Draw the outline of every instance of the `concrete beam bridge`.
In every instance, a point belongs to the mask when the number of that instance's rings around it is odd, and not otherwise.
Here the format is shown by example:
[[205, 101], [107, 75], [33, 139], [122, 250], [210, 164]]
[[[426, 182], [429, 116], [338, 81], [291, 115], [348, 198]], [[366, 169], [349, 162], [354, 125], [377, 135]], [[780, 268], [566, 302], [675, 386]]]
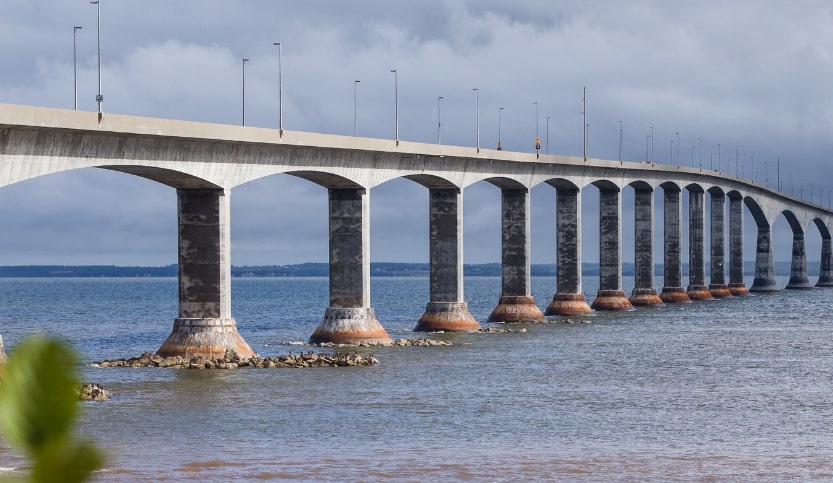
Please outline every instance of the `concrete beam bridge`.
[[[220, 355], [228, 348], [245, 357], [255, 354], [240, 335], [231, 312], [229, 211], [231, 189], [247, 182], [283, 172], [327, 187], [329, 199], [330, 298], [321, 323], [309, 339], [313, 342], [353, 343], [390, 340], [370, 304], [369, 235], [369, 194], [372, 187], [396, 178], [407, 178], [430, 190], [430, 297], [415, 330], [473, 330], [480, 326], [467, 309], [463, 291], [462, 196], [467, 185], [487, 180], [502, 191], [502, 292], [488, 321], [515, 322], [542, 320], [545, 315], [573, 315], [593, 310], [622, 310], [637, 305], [683, 302], [748, 293], [743, 280], [743, 216], [748, 210], [757, 226], [755, 277], [749, 291], [778, 291], [773, 268], [772, 225], [783, 213], [793, 232], [791, 277], [787, 288], [810, 288], [803, 234], [814, 225], [822, 238], [821, 273], [817, 286], [833, 286], [833, 249], [830, 230], [833, 211], [727, 174], [685, 167], [544, 155], [449, 146], [105, 114], [100, 120], [97, 113], [0, 104], [0, 187], [61, 171], [93, 167], [145, 177], [176, 189], [178, 217], [179, 311], [171, 334], [158, 351], [160, 355]], [[529, 190], [543, 182], [556, 189], [557, 285], [553, 299], [542, 315], [530, 293]], [[581, 290], [581, 189], [592, 186], [599, 190], [600, 283], [597, 297], [588, 305]], [[621, 288], [621, 190], [629, 185], [635, 191], [635, 289], [629, 298]], [[654, 285], [654, 190], [663, 189], [664, 283], [659, 292]], [[683, 190], [688, 195], [689, 273], [687, 287], [682, 280], [681, 227]], [[705, 193], [710, 199], [710, 281], [705, 278]]]

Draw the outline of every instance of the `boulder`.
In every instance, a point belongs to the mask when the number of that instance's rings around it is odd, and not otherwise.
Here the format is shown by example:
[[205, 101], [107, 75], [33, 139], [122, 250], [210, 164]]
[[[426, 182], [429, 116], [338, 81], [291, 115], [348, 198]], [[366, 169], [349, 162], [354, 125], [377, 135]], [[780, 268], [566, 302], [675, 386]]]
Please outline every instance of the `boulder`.
[[98, 384], [90, 383], [86, 383], [81, 386], [79, 397], [81, 400], [88, 401], [102, 401], [109, 400], [111, 396], [111, 393]]

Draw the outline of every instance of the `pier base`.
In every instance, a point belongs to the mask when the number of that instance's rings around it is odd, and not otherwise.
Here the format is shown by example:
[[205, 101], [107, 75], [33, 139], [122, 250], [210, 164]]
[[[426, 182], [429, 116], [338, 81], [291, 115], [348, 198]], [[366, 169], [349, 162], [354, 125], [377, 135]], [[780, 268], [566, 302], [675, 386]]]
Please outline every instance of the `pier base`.
[[742, 296], [749, 295], [749, 291], [745, 284], [746, 283], [729, 283], [728, 287], [733, 296]]
[[707, 286], [703, 285], [689, 285], [686, 291], [686, 293], [691, 300], [710, 300], [714, 298], [710, 292]]
[[547, 316], [559, 315], [563, 316], [571, 316], [584, 314], [593, 312], [582, 293], [556, 293], [543, 315]]
[[591, 309], [598, 310], [619, 311], [632, 309], [633, 306], [626, 296], [623, 290], [599, 290], [596, 298], [591, 305]]
[[820, 277], [816, 284], [816, 287], [833, 287], [833, 277], [824, 276], [820, 276]]
[[677, 303], [691, 303], [692, 301], [688, 295], [683, 287], [663, 287], [660, 297], [663, 302], [668, 304]]
[[643, 306], [660, 305], [664, 303], [659, 296], [654, 288], [635, 288], [630, 296], [629, 300], [633, 306]]
[[163, 357], [180, 356], [186, 358], [201, 356], [216, 358], [222, 358], [227, 350], [232, 349], [241, 359], [253, 358], [256, 354], [240, 335], [234, 318], [177, 318], [174, 322], [174, 326], [172, 332], [159, 349], [156, 354]]
[[726, 298], [733, 297], [732, 293], [727, 284], [709, 284], [708, 289], [713, 298]]
[[775, 279], [765, 278], [757, 278], [757, 277], [753, 280], [753, 284], [749, 291], [752, 292], [771, 292], [780, 291], [780, 290]]
[[363, 343], [386, 343], [392, 340], [376, 318], [373, 307], [361, 308], [338, 308], [328, 307], [325, 312], [324, 319], [309, 339], [309, 343], [328, 343], [353, 345]]
[[425, 313], [424, 312], [413, 331], [431, 332], [444, 331], [474, 331], [480, 328], [479, 324], [470, 313], [465, 302], [428, 302]]
[[486, 322], [520, 323], [527, 322], [542, 322], [546, 320], [543, 314], [535, 303], [534, 298], [530, 296], [501, 296], [498, 305], [492, 312]]
[[806, 276], [802, 278], [791, 278], [789, 282], [785, 288], [788, 289], [811, 289], [815, 287], [813, 285]]

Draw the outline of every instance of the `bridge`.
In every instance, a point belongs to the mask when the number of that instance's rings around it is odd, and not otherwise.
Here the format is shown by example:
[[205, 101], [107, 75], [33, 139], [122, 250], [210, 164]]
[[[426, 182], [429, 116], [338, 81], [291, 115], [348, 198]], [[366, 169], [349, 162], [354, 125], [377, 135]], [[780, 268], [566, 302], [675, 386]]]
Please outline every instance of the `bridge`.
[[[820, 277], [815, 286], [833, 286], [832, 211], [734, 176], [696, 168], [515, 152], [160, 119], [0, 104], [0, 187], [57, 172], [92, 167], [117, 171], [150, 179], [177, 189], [179, 310], [171, 334], [157, 352], [161, 355], [222, 355], [228, 348], [247, 358], [255, 353], [240, 335], [231, 312], [230, 193], [235, 186], [283, 172], [327, 187], [329, 200], [329, 306], [309, 341], [343, 343], [382, 342], [391, 340], [370, 305], [369, 194], [373, 187], [398, 177], [411, 180], [429, 189], [430, 215], [430, 294], [425, 313], [416, 324], [415, 331], [456, 331], [477, 329], [480, 325], [468, 311], [463, 292], [462, 225], [462, 191], [474, 182], [487, 181], [502, 191], [502, 290], [489, 322], [541, 321], [548, 315], [574, 315], [596, 310], [624, 310], [636, 305], [676, 303], [779, 289], [775, 280], [771, 238], [773, 222], [783, 214], [793, 233], [791, 274], [787, 288], [810, 288], [804, 242], [805, 231], [815, 226], [822, 238]], [[556, 189], [557, 291], [543, 314], [530, 292], [529, 190], [543, 182]], [[599, 191], [600, 278], [598, 295], [589, 305], [582, 292], [581, 257], [581, 190], [591, 185]], [[621, 190], [629, 185], [634, 190], [635, 288], [628, 297], [621, 288]], [[654, 288], [654, 190], [663, 189], [663, 288]], [[748, 290], [743, 281], [743, 216], [748, 210], [757, 226], [755, 276]], [[688, 284], [683, 286], [681, 250], [682, 191], [688, 195]], [[705, 193], [710, 203], [710, 281], [705, 280]]]

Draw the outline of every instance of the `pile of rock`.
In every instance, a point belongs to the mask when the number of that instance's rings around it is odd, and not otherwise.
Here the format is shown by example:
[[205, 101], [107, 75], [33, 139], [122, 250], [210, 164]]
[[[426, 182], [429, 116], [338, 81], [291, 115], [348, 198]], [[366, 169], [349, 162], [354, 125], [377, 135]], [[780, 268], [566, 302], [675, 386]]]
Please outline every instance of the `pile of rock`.
[[401, 347], [423, 347], [446, 346], [453, 346], [451, 342], [425, 338], [404, 338], [402, 339], [397, 339], [390, 342], [365, 342], [353, 345], [345, 344], [324, 343], [316, 344], [309, 344], [310, 346], [323, 347], [388, 347], [392, 346]]
[[242, 359], [232, 350], [227, 350], [223, 358], [218, 359], [200, 356], [187, 359], [179, 356], [171, 357], [163, 357], [147, 352], [138, 357], [124, 359], [106, 360], [89, 364], [94, 367], [165, 367], [199, 369], [234, 369], [242, 367], [262, 368], [285, 367], [301, 368], [306, 367], [342, 367], [367, 366], [380, 363], [372, 354], [366, 356], [356, 353], [348, 354], [344, 353], [322, 354], [311, 352], [263, 358], [257, 357]]
[[100, 385], [93, 383], [86, 383], [81, 386], [80, 390], [79, 399], [87, 401], [102, 401], [109, 400], [111, 396], [111, 392], [105, 389]]
[[491, 327], [487, 328], [482, 328], [477, 331], [484, 333], [526, 333], [528, 329], [524, 328], [516, 328], [518, 329], [510, 328], [500, 328]]

